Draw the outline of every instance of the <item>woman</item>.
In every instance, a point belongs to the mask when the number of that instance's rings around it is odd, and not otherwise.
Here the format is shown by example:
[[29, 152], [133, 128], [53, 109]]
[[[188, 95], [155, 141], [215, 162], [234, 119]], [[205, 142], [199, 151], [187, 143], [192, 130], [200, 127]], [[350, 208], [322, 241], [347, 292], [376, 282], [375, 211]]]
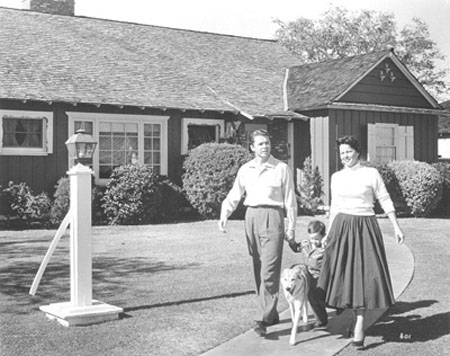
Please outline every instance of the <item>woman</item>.
[[[377, 199], [393, 225], [397, 243], [403, 243], [404, 235], [398, 223], [394, 207], [381, 176], [375, 168], [362, 166], [359, 161], [361, 151], [359, 143], [353, 136], [344, 136], [337, 141], [343, 169], [333, 174], [331, 180], [331, 201], [329, 230], [326, 237], [326, 248], [320, 276], [318, 282], [318, 286], [325, 294], [325, 300], [328, 306], [338, 309], [352, 309], [354, 327], [352, 345], [358, 347], [364, 346], [364, 331], [363, 326], [365, 310], [389, 307], [394, 304], [394, 299], [382, 235], [373, 209], [374, 199]], [[348, 332], [352, 333], [352, 325]]]

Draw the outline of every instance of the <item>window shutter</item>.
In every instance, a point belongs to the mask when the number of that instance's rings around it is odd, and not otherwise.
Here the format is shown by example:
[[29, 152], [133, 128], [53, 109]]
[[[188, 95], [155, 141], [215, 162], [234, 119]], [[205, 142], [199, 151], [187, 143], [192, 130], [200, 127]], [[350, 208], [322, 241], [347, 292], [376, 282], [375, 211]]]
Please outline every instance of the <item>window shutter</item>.
[[406, 159], [409, 160], [414, 160], [414, 127], [412, 126], [407, 126], [406, 129]]
[[397, 149], [397, 155], [396, 160], [414, 160], [414, 126], [399, 126], [398, 133], [398, 140], [396, 145]]
[[376, 159], [376, 125], [374, 124], [368, 124], [368, 140], [367, 157], [367, 161], [375, 161]]
[[396, 160], [405, 160], [406, 158], [406, 139], [405, 126], [399, 126], [398, 131], [397, 129], [396, 146], [397, 153], [396, 157]]

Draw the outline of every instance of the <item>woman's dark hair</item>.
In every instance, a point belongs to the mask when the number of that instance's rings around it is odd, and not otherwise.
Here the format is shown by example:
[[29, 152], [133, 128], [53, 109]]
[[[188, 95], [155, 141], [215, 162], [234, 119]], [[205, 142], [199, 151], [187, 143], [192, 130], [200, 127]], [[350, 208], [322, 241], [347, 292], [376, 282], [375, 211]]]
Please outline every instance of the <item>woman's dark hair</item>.
[[344, 137], [340, 137], [337, 141], [337, 147], [339, 148], [340, 145], [345, 144], [349, 145], [352, 148], [357, 152], [360, 154], [361, 154], [361, 146], [358, 140], [353, 136], [342, 136]]
[[257, 136], [263, 136], [268, 138], [269, 139], [270, 139], [269, 132], [264, 129], [256, 129], [258, 130], [254, 130], [250, 135], [250, 138], [251, 144], [254, 144], [256, 135]]

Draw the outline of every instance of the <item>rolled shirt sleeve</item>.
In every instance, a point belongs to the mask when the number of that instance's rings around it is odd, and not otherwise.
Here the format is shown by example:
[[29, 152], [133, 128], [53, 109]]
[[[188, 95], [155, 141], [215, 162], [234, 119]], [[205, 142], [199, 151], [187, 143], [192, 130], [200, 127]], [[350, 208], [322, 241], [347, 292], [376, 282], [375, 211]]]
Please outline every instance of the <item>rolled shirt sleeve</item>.
[[232, 188], [229, 192], [227, 196], [222, 203], [221, 208], [221, 215], [220, 213], [221, 220], [227, 219], [233, 212], [237, 207], [245, 192], [245, 187], [243, 183], [242, 172], [243, 168], [242, 166], [239, 170], [236, 178]]

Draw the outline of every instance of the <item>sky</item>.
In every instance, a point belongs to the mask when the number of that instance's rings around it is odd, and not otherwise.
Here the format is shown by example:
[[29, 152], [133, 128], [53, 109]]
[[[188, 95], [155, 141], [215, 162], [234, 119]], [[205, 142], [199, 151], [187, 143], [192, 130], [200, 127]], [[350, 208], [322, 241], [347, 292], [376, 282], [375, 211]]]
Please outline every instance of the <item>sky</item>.
[[[442, 68], [450, 68], [450, 0], [271, 0], [228, 0], [224, 1], [204, 0], [75, 0], [75, 15], [100, 18], [178, 28], [258, 38], [272, 38], [278, 26], [272, 22], [275, 18], [284, 22], [291, 21], [301, 17], [316, 19], [331, 6], [341, 6], [353, 11], [365, 9], [393, 13], [399, 29], [410, 23], [413, 17], [419, 17], [428, 24], [431, 38], [438, 46], [443, 54], [447, 57], [445, 61], [436, 61], [437, 65]], [[0, 0], [0, 6], [16, 8], [23, 8], [24, 0]], [[450, 73], [447, 81], [450, 82]]]

